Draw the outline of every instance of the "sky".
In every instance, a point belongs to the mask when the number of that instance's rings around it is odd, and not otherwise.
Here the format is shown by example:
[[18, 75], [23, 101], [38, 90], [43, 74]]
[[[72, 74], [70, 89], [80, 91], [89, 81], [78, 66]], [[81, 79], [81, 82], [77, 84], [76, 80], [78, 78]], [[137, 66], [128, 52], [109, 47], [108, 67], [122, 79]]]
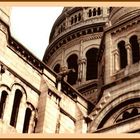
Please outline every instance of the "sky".
[[10, 18], [10, 29], [12, 36], [22, 44], [29, 50], [37, 57], [41, 60], [42, 60], [44, 53], [49, 42], [49, 36], [53, 25], [58, 16], [60, 15], [63, 9], [63, 7], [12, 7]]

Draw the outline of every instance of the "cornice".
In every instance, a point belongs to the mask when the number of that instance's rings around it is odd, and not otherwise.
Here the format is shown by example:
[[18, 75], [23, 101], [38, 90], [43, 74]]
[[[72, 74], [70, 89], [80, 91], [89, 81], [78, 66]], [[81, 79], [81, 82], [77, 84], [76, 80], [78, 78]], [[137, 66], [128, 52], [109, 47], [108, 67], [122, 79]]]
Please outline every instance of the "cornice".
[[128, 28], [133, 26], [134, 25], [138, 24], [140, 21], [140, 16], [138, 15], [133, 15], [132, 17], [128, 19], [117, 23], [109, 27], [106, 27], [105, 29], [105, 33], [110, 32], [112, 33], [110, 34], [115, 34], [119, 32], [123, 31]]
[[90, 19], [84, 20], [86, 21], [81, 21], [78, 23], [70, 26], [63, 31], [63, 32], [56, 36], [55, 37], [54, 39], [51, 39], [51, 41], [49, 45], [50, 46], [57, 40], [66, 34], [72, 31], [77, 29], [78, 31], [79, 28], [83, 28], [87, 26], [91, 26], [95, 25], [95, 26], [106, 22], [108, 19], [107, 17], [102, 17], [98, 16], [100, 17], [95, 17]]
[[[71, 41], [76, 39], [77, 38], [84, 36], [87, 34], [93, 35], [92, 36], [85, 40], [85, 41], [97, 38], [101, 38], [101, 35], [98, 35], [100, 34], [98, 33], [103, 31], [98, 31], [100, 26], [101, 27], [103, 28], [105, 24], [105, 22], [101, 22], [103, 23], [91, 24], [89, 25], [88, 23], [88, 25], [77, 28], [76, 28], [73, 30], [64, 34], [64, 35], [60, 37], [55, 39], [48, 47], [45, 52], [43, 59], [44, 62], [46, 63], [48, 60], [50, 56], [52, 56], [53, 53], [59, 48], [65, 44], [66, 44]], [[95, 33], [94, 29], [98, 30]]]

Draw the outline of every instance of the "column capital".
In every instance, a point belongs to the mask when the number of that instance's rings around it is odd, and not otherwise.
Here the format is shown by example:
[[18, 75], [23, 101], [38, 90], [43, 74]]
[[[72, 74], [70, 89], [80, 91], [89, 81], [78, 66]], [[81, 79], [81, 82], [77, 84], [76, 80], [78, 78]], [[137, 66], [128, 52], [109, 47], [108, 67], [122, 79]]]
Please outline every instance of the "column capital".
[[85, 63], [86, 65], [87, 59], [86, 58], [82, 58], [78, 60], [78, 64], [82, 64]]
[[115, 56], [115, 54], [119, 55], [119, 51], [120, 50], [116, 49], [111, 52], [114, 54]]
[[126, 46], [125, 44], [125, 48], [127, 51], [127, 59], [128, 65], [131, 65], [132, 63], [132, 51], [131, 44], [127, 42]]
[[66, 66], [61, 66], [60, 71], [64, 71], [68, 69], [68, 67]]
[[125, 45], [125, 49], [130, 49], [131, 51], [131, 45], [132, 44], [128, 43]]

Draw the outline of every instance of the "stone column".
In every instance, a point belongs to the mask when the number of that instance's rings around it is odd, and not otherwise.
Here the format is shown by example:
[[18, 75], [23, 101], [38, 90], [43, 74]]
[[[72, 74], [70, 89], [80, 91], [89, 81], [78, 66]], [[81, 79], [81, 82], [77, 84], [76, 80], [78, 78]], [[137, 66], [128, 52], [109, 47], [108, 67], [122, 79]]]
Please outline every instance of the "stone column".
[[24, 122], [25, 118], [26, 108], [26, 102], [23, 100], [26, 98], [22, 98], [21, 101], [19, 108], [17, 120], [16, 127], [17, 132], [22, 133], [23, 131]]
[[78, 73], [78, 81], [81, 82], [85, 82], [86, 80], [86, 66], [87, 62], [86, 64], [86, 58], [83, 58], [79, 60], [78, 67], [79, 72]]
[[79, 85], [81, 83], [82, 75], [82, 60], [80, 60], [82, 59], [78, 60], [78, 79], [77, 80]]
[[67, 13], [65, 13], [66, 18], [65, 21], [65, 29], [67, 29], [68, 28], [70, 24], [69, 23], [69, 18]]
[[85, 21], [87, 18], [87, 14], [85, 8], [83, 6], [83, 12], [82, 17], [82, 21]]
[[82, 82], [85, 82], [86, 80], [86, 70], [87, 64], [87, 60], [88, 59], [84, 58], [82, 60]]
[[[61, 65], [60, 72], [66, 71], [68, 69], [65, 58], [65, 47], [62, 47], [62, 51], [61, 60]], [[67, 81], [67, 76], [66, 77], [65, 75], [64, 80]]]
[[130, 43], [127, 42], [125, 46], [125, 48], [127, 51], [127, 59], [128, 65], [131, 65], [132, 63], [132, 49]]
[[57, 87], [58, 91], [61, 91], [61, 82], [59, 80], [58, 83]]
[[113, 53], [113, 58], [114, 56], [113, 60], [114, 58], [113, 64], [114, 69], [113, 67], [115, 73], [117, 71], [120, 69], [120, 60], [118, 50], [116, 49]]

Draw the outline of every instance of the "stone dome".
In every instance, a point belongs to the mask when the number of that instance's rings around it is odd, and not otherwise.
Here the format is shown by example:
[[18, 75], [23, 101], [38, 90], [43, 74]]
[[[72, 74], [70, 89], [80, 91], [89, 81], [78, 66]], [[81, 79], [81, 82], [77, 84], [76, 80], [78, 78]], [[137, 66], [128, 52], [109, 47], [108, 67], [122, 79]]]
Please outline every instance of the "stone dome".
[[111, 12], [109, 18], [109, 19], [111, 23], [111, 25], [115, 25], [123, 22], [124, 21], [131, 19], [134, 17], [139, 16], [140, 12], [140, 7], [128, 7], [130, 8], [126, 7], [113, 7], [111, 10]]
[[[52, 28], [50, 36], [49, 45], [46, 50], [43, 60], [44, 64], [45, 63], [57, 73], [63, 73], [68, 72], [68, 73], [65, 77], [65, 79], [69, 84], [73, 86], [84, 95], [85, 95], [87, 99], [94, 100], [95, 96], [94, 92], [96, 92], [98, 80], [97, 64], [96, 60], [101, 40], [106, 22], [108, 21], [109, 9], [108, 7], [68, 7], [63, 9], [62, 13], [60, 15], [56, 20]], [[94, 94], [94, 96], [91, 95]], [[73, 70], [75, 71], [70, 71]]]
[[[50, 49], [52, 49], [52, 45], [54, 48], [54, 44], [58, 43], [59, 40], [59, 44], [57, 47], [62, 45], [62, 44], [66, 42], [66, 40], [70, 40], [68, 38], [65, 40], [60, 40], [65, 37], [69, 34], [70, 34], [77, 29], [78, 30], [80, 30], [82, 28], [86, 28], [90, 26], [90, 25], [93, 26], [99, 25], [106, 22], [108, 19], [108, 8], [98, 7], [65, 7], [62, 12], [56, 20], [52, 28], [50, 35], [49, 41], [49, 45], [46, 50], [43, 60], [44, 61], [46, 61], [46, 57], [48, 56], [48, 50], [50, 53]], [[79, 34], [78, 32], [78, 36], [81, 36]], [[92, 13], [93, 11], [93, 15], [92, 17]], [[85, 34], [84, 32], [83, 34]]]

